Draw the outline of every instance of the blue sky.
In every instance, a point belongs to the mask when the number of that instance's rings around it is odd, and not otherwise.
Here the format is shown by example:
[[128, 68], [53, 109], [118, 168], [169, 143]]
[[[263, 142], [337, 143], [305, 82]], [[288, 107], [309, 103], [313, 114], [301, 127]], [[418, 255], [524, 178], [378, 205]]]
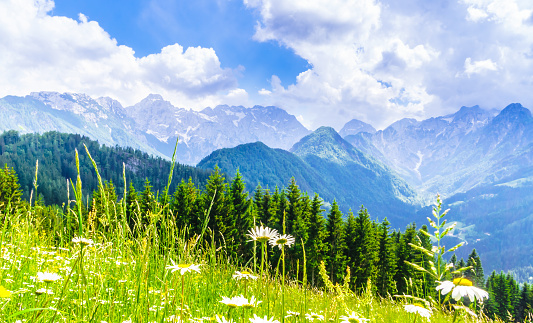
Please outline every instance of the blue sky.
[[85, 14], [89, 19], [97, 21], [118, 43], [131, 47], [139, 58], [159, 51], [165, 46], [176, 43], [186, 47], [195, 47], [199, 46], [214, 49], [223, 67], [236, 69], [240, 66], [246, 68], [239, 79], [249, 93], [255, 93], [263, 88], [269, 87], [271, 75], [277, 75], [284, 84], [294, 83], [297, 75], [307, 69], [308, 64], [306, 60], [296, 55], [294, 51], [274, 41], [260, 42], [253, 40], [257, 15], [238, 0], [150, 1], [100, 1], [60, 0], [55, 2], [54, 15], [65, 16], [77, 19], [80, 12]]
[[312, 129], [322, 125], [334, 126], [337, 130], [354, 117], [380, 129], [405, 116], [420, 119], [456, 112], [462, 105], [501, 109], [511, 102], [519, 102], [530, 109], [533, 105], [533, 3], [528, 0], [467, 0], [445, 1], [410, 0], [210, 0], [181, 1], [159, 0], [104, 1], [98, 0], [1, 0], [0, 6], [0, 95], [26, 95], [33, 91], [81, 92], [95, 97], [108, 96], [118, 100], [127, 108], [152, 93], [158, 93], [177, 107], [197, 110], [219, 104], [242, 105], [274, 105], [284, 108]]

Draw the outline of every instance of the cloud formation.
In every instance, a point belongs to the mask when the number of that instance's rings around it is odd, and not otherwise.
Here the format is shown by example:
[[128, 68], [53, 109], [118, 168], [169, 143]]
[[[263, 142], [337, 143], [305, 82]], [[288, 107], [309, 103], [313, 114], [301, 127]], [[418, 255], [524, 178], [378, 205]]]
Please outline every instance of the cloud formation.
[[78, 21], [65, 17], [53, 16], [51, 13], [55, 3], [50, 0], [8, 0], [0, 2], [0, 40], [0, 70], [3, 76], [0, 80], [0, 96], [11, 95], [25, 95], [32, 91], [50, 90], [87, 93], [92, 96], [110, 96], [127, 105], [136, 103], [151, 93], [157, 93], [179, 106], [190, 108], [202, 108], [224, 102], [228, 98], [239, 103], [238, 98], [248, 100], [244, 90], [238, 88], [235, 70], [223, 68], [214, 50], [210, 48], [192, 47], [185, 49], [178, 44], [166, 46], [158, 53], [138, 58], [130, 47], [121, 45], [94, 21], [90, 21], [81, 13]]
[[403, 117], [424, 118], [454, 112], [463, 105], [479, 104], [487, 108], [503, 107], [509, 103], [519, 101], [526, 105], [533, 103], [532, 84], [533, 32], [532, 3], [524, 0], [463, 0], [459, 2], [430, 2], [423, 0], [392, 1], [363, 0], [359, 1], [343, 0], [314, 1], [304, 0], [243, 0], [247, 7], [257, 12], [260, 18], [257, 23], [255, 39], [259, 41], [275, 41], [291, 49], [308, 61], [311, 67], [299, 75], [293, 84], [282, 85], [276, 75], [271, 78], [272, 89], [262, 89], [261, 93], [269, 103], [279, 105], [296, 115], [303, 115], [314, 128], [325, 123], [339, 128], [351, 118], [357, 118], [381, 128]]

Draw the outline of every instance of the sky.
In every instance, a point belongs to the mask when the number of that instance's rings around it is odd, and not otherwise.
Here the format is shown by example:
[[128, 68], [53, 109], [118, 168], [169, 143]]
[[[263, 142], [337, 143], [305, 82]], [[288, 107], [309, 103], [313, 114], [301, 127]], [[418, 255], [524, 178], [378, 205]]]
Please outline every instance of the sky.
[[247, 106], [274, 105], [285, 109], [312, 130], [320, 126], [331, 126], [338, 130], [351, 119], [358, 119], [381, 129], [402, 118], [424, 119], [456, 112], [460, 107], [477, 105], [487, 109], [502, 109], [510, 103], [518, 102], [528, 108], [533, 108], [533, 1], [527, 0], [382, 0], [115, 0], [0, 0], [0, 97], [11, 95], [23, 96], [35, 91], [77, 92], [95, 97], [108, 96], [117, 100], [126, 107], [135, 104], [151, 93], [160, 94], [176, 107], [197, 110], [222, 104]]

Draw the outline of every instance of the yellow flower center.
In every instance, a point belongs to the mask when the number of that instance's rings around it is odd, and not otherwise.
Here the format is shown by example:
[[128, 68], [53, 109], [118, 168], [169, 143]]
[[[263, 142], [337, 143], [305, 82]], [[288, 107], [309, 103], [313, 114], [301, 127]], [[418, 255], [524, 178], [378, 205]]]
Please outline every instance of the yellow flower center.
[[288, 240], [284, 238], [279, 238], [281, 239], [276, 240], [276, 244], [281, 245], [282, 245], [286, 244]]
[[251, 273], [247, 271], [242, 271], [241, 274], [246, 275], [250, 275]]
[[178, 268], [187, 268], [191, 266], [191, 264], [180, 264], [179, 263]]
[[473, 283], [469, 280], [465, 278], [461, 277], [462, 278], [455, 278], [453, 281], [454, 285], [459, 286], [473, 286]]
[[259, 236], [261, 237], [257, 237], [257, 241], [261, 242], [259, 243], [264, 243], [268, 241], [271, 238], [267, 236]]

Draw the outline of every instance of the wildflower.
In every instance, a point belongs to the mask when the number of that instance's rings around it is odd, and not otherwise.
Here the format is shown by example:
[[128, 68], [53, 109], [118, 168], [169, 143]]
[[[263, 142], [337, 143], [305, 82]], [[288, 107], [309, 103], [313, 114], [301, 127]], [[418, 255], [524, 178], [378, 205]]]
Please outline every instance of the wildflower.
[[225, 297], [220, 301], [219, 302], [226, 304], [228, 307], [233, 308], [240, 307], [246, 304], [248, 304], [248, 300], [241, 295], [240, 296], [236, 296], [231, 298]]
[[275, 319], [273, 317], [269, 319], [268, 318], [267, 316], [264, 316], [264, 318], [259, 317], [255, 314], [254, 313], [254, 318], [249, 318], [249, 320], [253, 323], [281, 323], [277, 320], [273, 320]]
[[476, 299], [477, 301], [482, 302], [484, 298], [488, 299], [489, 295], [485, 290], [475, 287], [473, 285], [471, 281], [465, 278], [456, 278], [452, 283], [451, 281], [437, 282], [441, 284], [435, 288], [437, 291], [441, 290], [441, 294], [444, 295], [448, 294], [451, 290], [452, 294], [452, 298], [457, 301], [463, 297], [468, 296], [470, 301], [472, 302]]
[[360, 317], [355, 313], [357, 312], [352, 311], [352, 312], [350, 315], [346, 316], [341, 316], [340, 319], [343, 323], [362, 323], [367, 322], [370, 320], [365, 318]]
[[36, 289], [35, 294], [38, 295], [46, 294], [50, 295], [54, 294], [52, 290], [51, 289], [41, 288], [37, 290]]
[[285, 318], [295, 317], [299, 317], [300, 315], [300, 313], [299, 312], [295, 312], [288, 310], [287, 312], [287, 316], [286, 314]]
[[244, 279], [248, 280], [249, 279], [256, 280], [258, 277], [247, 271], [241, 271], [243, 272], [236, 271], [236, 272], [233, 276], [234, 279], [239, 280]]
[[245, 304], [242, 305], [243, 307], [248, 309], [250, 308], [254, 308], [258, 306], [260, 302], [261, 304], [262, 302], [263, 301], [259, 301], [254, 297], [256, 296], [252, 296], [250, 300], [250, 301]]
[[249, 230], [248, 236], [253, 240], [249, 240], [251, 241], [257, 241], [263, 243], [267, 242], [268, 241], [272, 238], [278, 235], [278, 233], [276, 229], [272, 229], [268, 227], [264, 227], [261, 225], [260, 227], [256, 226], [255, 228]]
[[175, 264], [173, 260], [171, 259], [169, 260], [173, 263], [172, 264], [171, 266], [167, 266], [166, 269], [170, 269], [173, 274], [176, 271], [180, 271], [181, 275], [183, 275], [187, 272], [191, 271], [195, 271], [198, 273], [200, 273], [200, 265], [188, 264]]
[[323, 321], [324, 320], [324, 316], [322, 315], [316, 314], [318, 313], [311, 312], [311, 314], [305, 314], [306, 319], [312, 322], [315, 320]]
[[89, 246], [93, 244], [94, 243], [93, 240], [79, 237], [74, 237], [76, 238], [73, 238], [72, 242], [76, 244], [79, 244], [83, 246]]
[[407, 312], [412, 313], [416, 313], [425, 318], [429, 319], [431, 315], [431, 311], [419, 305], [415, 304], [407, 304], [409, 305], [404, 305], [404, 308]]
[[46, 283], [54, 282], [57, 280], [61, 279], [61, 276], [55, 273], [42, 272], [38, 272], [37, 275], [37, 279]]
[[5, 287], [0, 285], [0, 297], [3, 298], [9, 298], [11, 295], [11, 291], [7, 290]]
[[274, 247], [277, 246], [280, 250], [283, 246], [287, 245], [287, 247], [289, 247], [295, 243], [295, 238], [292, 236], [288, 234], [283, 234], [285, 235], [278, 235], [274, 237], [269, 240], [270, 245]]

